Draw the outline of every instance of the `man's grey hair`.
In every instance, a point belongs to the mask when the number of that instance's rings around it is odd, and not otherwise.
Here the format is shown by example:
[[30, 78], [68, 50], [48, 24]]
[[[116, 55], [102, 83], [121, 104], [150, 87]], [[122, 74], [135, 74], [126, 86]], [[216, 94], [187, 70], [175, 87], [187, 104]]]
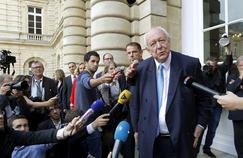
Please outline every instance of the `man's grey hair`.
[[236, 64], [239, 65], [240, 62], [243, 61], [243, 55], [239, 57], [238, 56]]
[[148, 40], [147, 42], [148, 38], [147, 40], [149, 33], [150, 35], [151, 31], [156, 30], [158, 30], [164, 33], [168, 40], [170, 40], [170, 34], [166, 31], [167, 30], [160, 26], [156, 27], [155, 27], [150, 30], [150, 31], [145, 34], [144, 38], [145, 46], [148, 47]]

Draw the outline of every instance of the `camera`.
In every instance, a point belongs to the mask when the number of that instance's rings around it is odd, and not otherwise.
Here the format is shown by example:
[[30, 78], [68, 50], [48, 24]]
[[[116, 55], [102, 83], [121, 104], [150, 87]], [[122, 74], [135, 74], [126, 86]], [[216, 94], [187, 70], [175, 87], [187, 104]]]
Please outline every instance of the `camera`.
[[23, 91], [28, 90], [29, 86], [27, 81], [21, 81], [17, 83], [10, 83], [5, 86], [10, 86], [11, 91], [13, 89], [15, 89], [21, 91]]
[[0, 50], [0, 64], [4, 66], [7, 65], [11, 63], [16, 63], [16, 57], [8, 55], [12, 53], [11, 52], [6, 50], [2, 50], [1, 52]]
[[203, 68], [203, 72], [208, 75], [214, 74], [213, 73], [213, 66], [208, 64], [206, 65], [204, 65]]
[[[10, 65], [11, 63], [14, 67], [14, 63], [16, 63], [16, 57], [8, 55], [12, 53], [11, 52], [6, 50], [1, 50], [0, 53], [0, 69], [3, 69], [3, 73], [6, 73], [7, 68], [8, 70], [8, 75], [10, 72]], [[14, 72], [13, 73], [14, 75]]]

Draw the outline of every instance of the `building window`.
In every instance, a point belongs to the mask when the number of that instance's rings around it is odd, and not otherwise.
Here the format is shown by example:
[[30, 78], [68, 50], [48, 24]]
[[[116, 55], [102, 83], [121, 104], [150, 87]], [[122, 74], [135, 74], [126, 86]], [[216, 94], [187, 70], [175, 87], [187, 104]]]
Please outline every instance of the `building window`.
[[28, 33], [33, 34], [42, 34], [42, 9], [40, 8], [32, 7], [28, 7]]
[[231, 48], [233, 52], [233, 55], [234, 59], [235, 59], [241, 55], [243, 55], [243, 11], [241, 7], [243, 5], [243, 1], [241, 0], [203, 0], [203, 7], [204, 27], [203, 25], [204, 31], [204, 59], [206, 59], [211, 56], [218, 57], [219, 57], [219, 59], [223, 60], [225, 56], [224, 48], [220, 47], [219, 43], [218, 42], [224, 33], [226, 33], [229, 37], [231, 41]]

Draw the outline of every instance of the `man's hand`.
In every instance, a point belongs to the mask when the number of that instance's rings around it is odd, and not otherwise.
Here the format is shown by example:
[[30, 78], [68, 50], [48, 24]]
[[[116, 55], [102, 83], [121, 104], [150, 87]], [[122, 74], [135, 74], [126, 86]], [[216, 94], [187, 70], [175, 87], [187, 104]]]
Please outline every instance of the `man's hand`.
[[135, 72], [136, 69], [130, 66], [126, 69], [125, 74], [125, 76], [128, 78], [133, 78], [135, 76], [136, 70]]
[[203, 131], [203, 128], [199, 126], [196, 126], [194, 133], [194, 138], [193, 147], [196, 148], [198, 144], [199, 137], [200, 137]]
[[58, 97], [56, 96], [51, 98], [47, 101], [50, 106], [54, 106], [57, 102], [58, 101]]
[[10, 86], [7, 86], [7, 84], [3, 84], [0, 88], [0, 95], [6, 95], [7, 92], [10, 91]]
[[243, 100], [243, 98], [239, 97], [233, 93], [229, 91], [228, 92], [227, 90], [226, 95], [218, 96], [220, 95], [215, 95], [214, 98], [218, 100], [216, 101], [224, 108], [231, 110], [243, 109], [243, 106], [241, 107]]
[[225, 48], [225, 51], [227, 55], [232, 55], [231, 44], [229, 44], [223, 48]]
[[107, 73], [105, 74], [99, 78], [101, 81], [101, 83], [111, 83], [113, 81], [113, 77], [115, 76], [111, 75], [113, 74]]
[[76, 117], [69, 123], [68, 124], [68, 125], [64, 127], [64, 131], [63, 134], [64, 138], [74, 135], [78, 131], [82, 128], [84, 124], [81, 122], [80, 117]]
[[91, 124], [94, 129], [98, 129], [96, 128], [101, 127], [107, 125], [107, 124], [109, 120], [108, 116], [109, 118], [109, 114], [103, 114], [101, 115], [97, 118], [96, 119], [96, 120], [91, 123], [93, 124]]

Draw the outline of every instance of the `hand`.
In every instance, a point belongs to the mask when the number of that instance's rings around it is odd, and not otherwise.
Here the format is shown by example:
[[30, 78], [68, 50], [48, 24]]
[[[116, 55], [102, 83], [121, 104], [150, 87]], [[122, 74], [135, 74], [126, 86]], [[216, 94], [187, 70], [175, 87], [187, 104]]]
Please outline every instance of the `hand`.
[[193, 147], [196, 148], [198, 144], [199, 137], [200, 137], [203, 131], [203, 128], [199, 126], [196, 126], [194, 133], [194, 138]]
[[227, 90], [226, 95], [218, 96], [220, 95], [215, 95], [214, 98], [218, 100], [216, 101], [220, 104], [221, 104], [222, 107], [230, 110], [243, 109], [243, 107], [241, 107], [242, 103], [242, 98], [229, 91], [228, 92]]
[[7, 84], [3, 84], [0, 88], [0, 95], [6, 95], [7, 92], [10, 91], [10, 86], [7, 86]]
[[223, 48], [225, 48], [225, 51], [227, 55], [231, 55], [232, 54], [231, 45], [232, 44], [229, 44]]
[[112, 152], [109, 152], [108, 156], [106, 157], [108, 158], [112, 158]]
[[65, 139], [66, 137], [74, 135], [78, 131], [83, 127], [83, 123], [81, 122], [80, 117], [76, 117], [69, 123], [68, 124], [68, 125], [64, 127], [64, 130], [63, 135]]
[[109, 114], [104, 114], [100, 115], [97, 119], [96, 117], [96, 120], [91, 123], [93, 124], [91, 124], [94, 129], [98, 129], [96, 128], [101, 127], [107, 125], [107, 124], [109, 120], [109, 118], [106, 118], [110, 116]]
[[126, 69], [125, 74], [125, 76], [128, 78], [133, 78], [135, 76], [135, 72], [137, 72], [134, 70], [136, 69], [130, 66]]
[[58, 97], [56, 96], [51, 98], [47, 101], [50, 106], [54, 106], [57, 102], [58, 101]]
[[100, 78], [103, 84], [104, 83], [111, 83], [113, 80], [113, 75], [109, 73], [107, 73], [102, 76]]

